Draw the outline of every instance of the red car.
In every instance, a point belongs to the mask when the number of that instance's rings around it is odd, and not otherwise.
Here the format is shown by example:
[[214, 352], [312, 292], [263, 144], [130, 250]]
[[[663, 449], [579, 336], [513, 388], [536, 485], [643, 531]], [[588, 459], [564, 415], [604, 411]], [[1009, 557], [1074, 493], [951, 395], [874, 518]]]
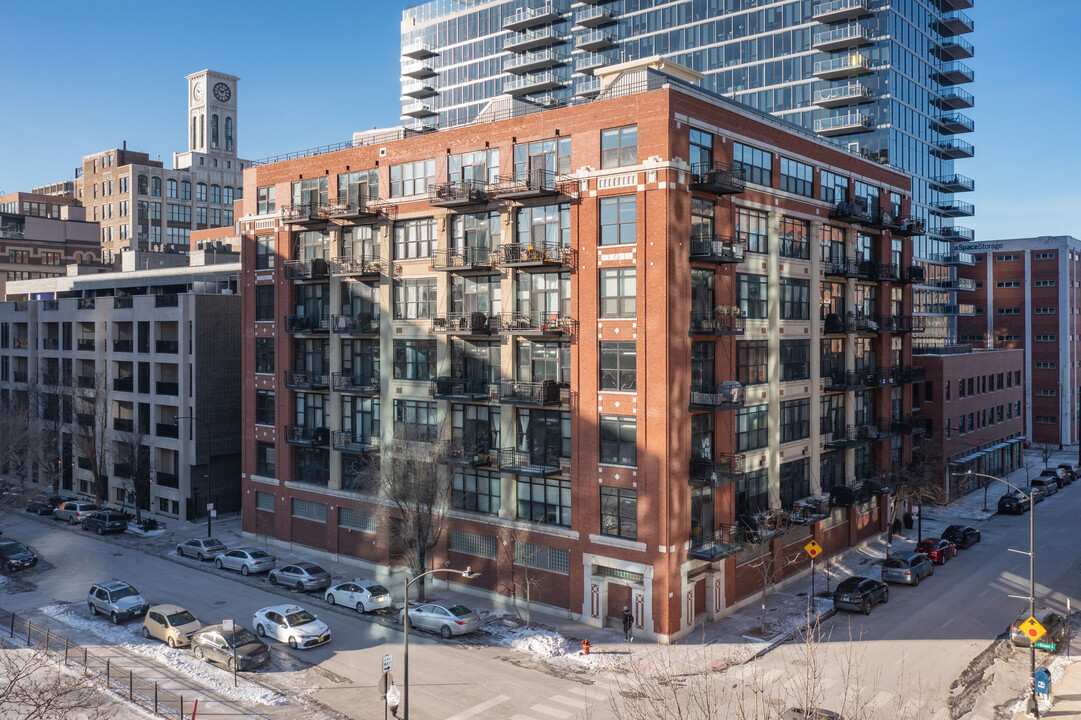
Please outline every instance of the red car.
[[957, 549], [955, 544], [947, 540], [940, 538], [926, 538], [916, 545], [916, 552], [922, 553], [928, 556], [934, 564], [944, 565], [947, 560], [957, 555]]

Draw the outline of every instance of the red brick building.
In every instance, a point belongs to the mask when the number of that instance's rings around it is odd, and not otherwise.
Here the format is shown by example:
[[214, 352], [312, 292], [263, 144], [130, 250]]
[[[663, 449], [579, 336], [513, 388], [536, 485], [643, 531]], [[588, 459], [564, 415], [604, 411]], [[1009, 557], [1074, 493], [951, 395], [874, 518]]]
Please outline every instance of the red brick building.
[[[434, 564], [482, 571], [469, 590], [506, 595], [526, 563], [540, 581], [531, 598], [599, 625], [629, 604], [644, 635], [671, 640], [747, 601], [762, 579], [749, 562], [760, 556], [799, 557], [810, 535], [832, 553], [885, 527], [872, 479], [908, 457], [923, 420], [912, 417], [912, 385], [923, 373], [911, 364], [911, 283], [923, 277], [912, 261], [910, 236], [923, 230], [907, 218], [909, 178], [785, 123], [701, 90], [686, 80], [693, 74], [667, 65], [676, 78], [646, 67], [617, 67], [594, 102], [551, 109], [500, 99], [471, 124], [416, 136], [400, 131], [361, 134], [342, 148], [246, 169], [242, 213], [244, 531], [385, 567], [403, 564], [390, 544], [395, 512], [355, 488], [353, 469], [405, 427], [427, 427], [448, 464], [455, 495]], [[767, 509], [782, 510], [792, 526], [773, 537], [765, 524]]]

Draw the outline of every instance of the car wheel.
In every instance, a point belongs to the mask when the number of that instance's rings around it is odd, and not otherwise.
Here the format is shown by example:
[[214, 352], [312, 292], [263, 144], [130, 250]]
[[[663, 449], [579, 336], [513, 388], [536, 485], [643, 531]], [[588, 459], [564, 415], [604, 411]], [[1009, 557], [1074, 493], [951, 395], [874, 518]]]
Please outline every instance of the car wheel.
[[197, 559], [201, 562], [205, 560], [205, 558], [202, 552], [199, 552], [197, 556]]
[[265, 628], [262, 624], [258, 624], [256, 630], [257, 628], [257, 634], [261, 637], [266, 637], [266, 633]]
[[119, 625], [120, 623], [120, 619], [118, 614], [114, 611], [110, 616], [111, 621], [115, 625]]
[[98, 613], [98, 611], [96, 607], [93, 603], [88, 603], [89, 611], [92, 616], [96, 616]]
[[982, 537], [981, 533], [977, 533], [974, 543], [978, 543], [981, 541]]
[[167, 639], [167, 643], [168, 647], [176, 649], [176, 643], [175, 639], [171, 636]]
[[440, 627], [440, 634], [444, 639], [448, 639], [452, 637], [452, 633], [450, 628], [447, 624]]
[[298, 645], [298, 643], [296, 637], [290, 637], [288, 640], [288, 644], [291, 649], [297, 649]]
[[269, 576], [269, 583], [276, 586], [277, 584], [277, 576], [274, 574], [272, 572]]
[[364, 605], [363, 602], [358, 601], [356, 604], [356, 611], [361, 614], [365, 613], [366, 610]]
[[182, 546], [178, 546], [177, 549], [177, 553], [181, 558], [185, 557], [185, 554], [183, 549]]
[[[861, 606], [861, 612], [865, 615], [869, 615], [871, 610], [871, 603], [869, 599], [864, 599]], [[444, 627], [444, 629], [448, 630], [449, 635], [449, 628]]]
[[928, 576], [933, 576], [933, 575], [935, 571], [934, 565], [933, 564], [929, 566], [929, 569]]
[[150, 637], [150, 633], [147, 627], [144, 625], [142, 628], [142, 636], [147, 639], [151, 638]]
[[222, 560], [218, 559], [217, 561], [216, 559], [215, 565], [217, 569], [223, 569], [223, 564]]
[[917, 574], [915, 577], [913, 584], [914, 587], [918, 587], [920, 583], [920, 576]]
[[202, 661], [206, 660], [204, 652], [201, 646], [195, 646], [193, 653], [196, 658]]
[[296, 584], [295, 589], [299, 592], [303, 592], [304, 589], [303, 584], [300, 580]]
[[889, 591], [888, 587], [884, 588], [881, 602], [884, 604], [888, 603], [889, 599]]
[[227, 667], [230, 672], [235, 671], [235, 666], [236, 660], [232, 657], [227, 658]]
[[334, 605], [336, 604], [335, 599], [333, 594], [328, 594], [326, 598], [329, 604]]
[[103, 527], [99, 526], [97, 529], [97, 533], [99, 536], [104, 534]]
[[69, 521], [69, 525], [73, 525], [77, 522], [76, 521], [74, 516], [69, 516], [68, 523]]
[[241, 571], [242, 575], [247, 576], [249, 575], [249, 570], [247, 565], [246, 564], [242, 566]]

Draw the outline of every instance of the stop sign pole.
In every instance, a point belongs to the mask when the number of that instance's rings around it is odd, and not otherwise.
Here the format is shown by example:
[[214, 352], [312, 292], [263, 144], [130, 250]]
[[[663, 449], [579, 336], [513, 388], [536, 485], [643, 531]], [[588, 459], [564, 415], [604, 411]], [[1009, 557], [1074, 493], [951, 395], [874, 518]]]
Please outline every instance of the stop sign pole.
[[811, 603], [811, 607], [814, 608], [815, 588], [815, 559], [822, 551], [821, 546], [812, 538], [804, 547], [805, 552], [811, 557], [811, 576], [812, 582]]

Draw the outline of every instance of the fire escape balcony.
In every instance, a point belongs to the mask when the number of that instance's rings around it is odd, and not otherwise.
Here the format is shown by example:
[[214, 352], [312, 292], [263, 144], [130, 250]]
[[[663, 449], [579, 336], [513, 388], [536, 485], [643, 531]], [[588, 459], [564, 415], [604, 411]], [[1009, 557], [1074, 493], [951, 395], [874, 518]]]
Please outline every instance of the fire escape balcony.
[[720, 264], [729, 263], [738, 263], [744, 260], [745, 249], [743, 244], [731, 238], [718, 236], [698, 235], [691, 235], [689, 249], [689, 261], [694, 262], [707, 262]]
[[380, 331], [380, 316], [372, 313], [358, 313], [356, 314], [340, 314], [331, 316], [331, 329], [334, 334], [368, 335], [377, 335]]
[[546, 25], [551, 25], [561, 19], [562, 15], [553, 4], [549, 3], [536, 7], [521, 7], [512, 15], [506, 18], [503, 23], [503, 29], [516, 32]]
[[504, 381], [499, 384], [498, 399], [500, 403], [526, 406], [547, 407], [559, 406], [563, 404], [559, 384], [551, 379], [540, 382], [530, 382]]
[[330, 274], [334, 276], [343, 276], [376, 278], [381, 274], [382, 266], [379, 255], [373, 256], [351, 257], [339, 257], [331, 259], [329, 264]]
[[689, 485], [694, 486], [718, 487], [738, 480], [744, 474], [744, 456], [730, 453], [718, 453], [715, 459], [691, 458], [689, 466]]
[[317, 427], [295, 426], [290, 425], [285, 427], [285, 441], [289, 444], [309, 447], [326, 446], [330, 443], [330, 432], [328, 428], [324, 427]]
[[911, 333], [914, 329], [914, 321], [912, 316], [900, 315], [879, 315], [876, 320], [880, 332], [895, 333]]
[[329, 332], [329, 317], [321, 315], [288, 315], [284, 318], [286, 334], [308, 334], [325, 333]]
[[821, 23], [833, 23], [855, 19], [872, 14], [870, 0], [829, 0], [825, 2], [818, 2], [813, 6], [812, 15], [813, 19]]
[[969, 33], [974, 31], [974, 23], [971, 18], [964, 13], [959, 11], [951, 11], [940, 16], [932, 21], [937, 27], [938, 32], [945, 37], [950, 37]]
[[498, 330], [498, 319], [479, 312], [469, 313], [449, 313], [432, 316], [432, 333], [469, 336], [480, 336], [489, 335], [493, 332]]
[[319, 281], [326, 280], [330, 273], [328, 261], [319, 257], [310, 261], [298, 260], [288, 260], [283, 263], [283, 274], [286, 279], [297, 281]]
[[842, 55], [815, 62], [813, 68], [813, 74], [817, 77], [824, 80], [832, 80], [849, 77], [854, 77], [871, 73], [872, 69], [870, 58], [859, 52], [850, 52]]
[[946, 86], [965, 84], [970, 83], [974, 81], [974, 71], [966, 65], [958, 61], [952, 61], [941, 65], [936, 71], [937, 78], [940, 84]]
[[859, 23], [854, 22], [845, 25], [826, 28], [815, 32], [813, 36], [812, 45], [813, 49], [825, 52], [830, 52], [855, 48], [871, 44], [873, 39], [870, 29]]
[[335, 431], [332, 435], [331, 446], [333, 450], [345, 453], [362, 454], [378, 451], [380, 436], [369, 434], [358, 434], [352, 431]]
[[575, 323], [572, 318], [560, 314], [541, 311], [525, 312], [504, 312], [501, 319], [501, 332], [531, 338], [553, 340], [569, 340], [573, 333]]
[[550, 245], [526, 245], [515, 243], [503, 243], [498, 250], [500, 267], [511, 267], [528, 272], [551, 272], [572, 268], [574, 264], [575, 254], [573, 249], [569, 247]]
[[708, 411], [713, 412], [738, 409], [744, 406], [746, 394], [745, 389], [738, 381], [724, 381], [711, 391], [705, 392], [692, 389], [690, 393], [690, 411]]
[[857, 81], [844, 85], [816, 90], [813, 96], [813, 102], [821, 108], [831, 108], [861, 104], [868, 102], [872, 99], [872, 93], [869, 87]]
[[474, 271], [489, 272], [494, 268], [497, 257], [495, 252], [483, 247], [466, 247], [461, 249], [451, 250], [437, 250], [433, 257], [433, 269], [438, 271], [453, 272], [467, 272]]
[[710, 335], [717, 336], [740, 335], [745, 332], [745, 318], [739, 314], [739, 308], [735, 306], [720, 306], [712, 312], [692, 311], [690, 315], [690, 326], [689, 335]]
[[469, 401], [492, 398], [493, 390], [487, 378], [469, 378], [437, 377], [431, 384], [433, 398], [440, 400]]
[[498, 466], [500, 472], [538, 477], [546, 477], [558, 475], [562, 472], [560, 461], [561, 448], [554, 446], [548, 446], [527, 450], [519, 450], [515, 448], [505, 448], [498, 450]]
[[734, 169], [729, 166], [719, 162], [697, 163], [691, 167], [690, 190], [710, 193], [718, 196], [742, 193], [745, 189], [745, 178], [742, 169]]
[[712, 532], [691, 536], [689, 540], [687, 555], [691, 558], [708, 562], [717, 562], [739, 554], [742, 550], [743, 537], [738, 525], [725, 524]]
[[325, 372], [320, 372], [300, 370], [286, 370], [284, 373], [284, 384], [286, 388], [294, 390], [324, 390], [329, 388], [329, 374]]
[[974, 157], [974, 145], [956, 138], [951, 139], [940, 141], [934, 146], [932, 152], [938, 156], [945, 159], [962, 159]]
[[931, 181], [935, 188], [941, 192], [947, 192], [952, 193], [974, 191], [974, 180], [965, 176], [956, 174], [934, 177]]
[[366, 377], [350, 372], [337, 372], [331, 374], [331, 387], [332, 391], [364, 396], [378, 396], [380, 392], [380, 377]]
[[532, 52], [515, 55], [506, 56], [503, 68], [505, 73], [520, 75], [556, 67], [565, 64], [569, 58], [564, 54], [559, 52], [552, 47], [538, 52]]

